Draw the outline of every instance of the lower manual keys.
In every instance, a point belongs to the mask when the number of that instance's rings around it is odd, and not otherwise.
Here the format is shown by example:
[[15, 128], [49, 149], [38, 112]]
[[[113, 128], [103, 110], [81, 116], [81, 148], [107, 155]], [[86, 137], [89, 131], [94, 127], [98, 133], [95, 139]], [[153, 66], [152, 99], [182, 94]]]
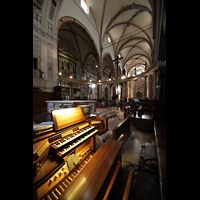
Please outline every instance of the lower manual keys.
[[68, 177], [68, 180], [70, 180], [70, 183], [73, 179], [70, 177]]
[[52, 191], [51, 193], [53, 197], [57, 200], [58, 198], [56, 194]]
[[59, 197], [61, 195], [60, 191], [56, 188], [54, 192], [55, 192], [55, 194]]
[[64, 189], [68, 187], [65, 183], [66, 182], [62, 182], [63, 187], [66, 187]]
[[64, 192], [64, 188], [60, 185], [58, 187], [61, 192]]
[[47, 194], [47, 199], [50, 200], [52, 200], [52, 198], [48, 195]]

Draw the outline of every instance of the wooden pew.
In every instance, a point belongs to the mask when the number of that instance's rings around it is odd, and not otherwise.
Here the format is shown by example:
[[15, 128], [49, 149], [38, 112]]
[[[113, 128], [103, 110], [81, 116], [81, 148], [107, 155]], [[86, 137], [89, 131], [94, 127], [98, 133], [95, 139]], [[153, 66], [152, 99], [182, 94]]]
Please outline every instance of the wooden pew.
[[[114, 128], [112, 132], [110, 132], [107, 136], [102, 139], [104, 143], [110, 139], [112, 138], [117, 140], [121, 137], [119, 136], [126, 138], [129, 136], [131, 132], [130, 127], [130, 116], [132, 115], [130, 115], [124, 119], [121, 123]], [[122, 135], [123, 133], [123, 137]]]
[[127, 116], [118, 126], [116, 126], [113, 130], [113, 139], [117, 139], [116, 140], [121, 136], [121, 134], [125, 135], [124, 134], [128, 136], [128, 134], [129, 136], [131, 132], [130, 127], [130, 116], [132, 115]]

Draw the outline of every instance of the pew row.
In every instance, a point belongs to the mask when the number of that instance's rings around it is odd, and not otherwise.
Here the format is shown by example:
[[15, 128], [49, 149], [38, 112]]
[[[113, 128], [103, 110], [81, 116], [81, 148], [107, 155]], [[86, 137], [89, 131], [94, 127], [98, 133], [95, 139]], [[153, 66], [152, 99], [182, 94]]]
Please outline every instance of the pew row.
[[132, 115], [127, 116], [118, 126], [116, 126], [113, 130], [113, 139], [116, 139], [117, 140], [123, 137], [126, 137], [130, 135], [131, 134], [130, 125], [130, 116]]

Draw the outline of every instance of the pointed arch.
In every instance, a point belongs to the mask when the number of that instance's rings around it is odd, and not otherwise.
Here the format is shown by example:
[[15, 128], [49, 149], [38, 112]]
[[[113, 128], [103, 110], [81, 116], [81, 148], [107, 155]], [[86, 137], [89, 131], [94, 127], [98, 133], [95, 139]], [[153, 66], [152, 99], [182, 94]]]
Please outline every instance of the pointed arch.
[[107, 53], [104, 53], [102, 60], [104, 60], [104, 59], [107, 55], [110, 62], [111, 66], [111, 69], [113, 77], [115, 77], [115, 69], [112, 59], [111, 54], [109, 52], [105, 52]]
[[92, 57], [96, 58], [95, 57], [94, 54], [92, 52], [88, 52], [84, 59], [82, 69], [82, 73], [85, 73], [85, 66], [87, 61]]
[[57, 28], [57, 36], [58, 38], [58, 33], [60, 28], [63, 23], [67, 23], [72, 24], [80, 29], [86, 36], [89, 40], [92, 45], [92, 49], [94, 52], [94, 56], [98, 64], [99, 62], [99, 52], [95, 42], [92, 36], [85, 26], [78, 20], [72, 17], [68, 16], [65, 16], [58, 19]]

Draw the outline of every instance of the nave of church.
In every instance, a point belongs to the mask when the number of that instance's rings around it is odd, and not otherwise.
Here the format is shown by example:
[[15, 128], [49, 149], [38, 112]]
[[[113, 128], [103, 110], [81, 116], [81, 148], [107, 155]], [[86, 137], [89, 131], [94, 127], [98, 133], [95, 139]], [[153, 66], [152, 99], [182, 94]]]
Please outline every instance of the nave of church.
[[104, 0], [100, 1], [84, 0], [33, 0], [33, 196], [33, 200], [48, 199], [125, 199], [133, 200], [144, 199], [166, 200], [166, 194], [166, 0]]

